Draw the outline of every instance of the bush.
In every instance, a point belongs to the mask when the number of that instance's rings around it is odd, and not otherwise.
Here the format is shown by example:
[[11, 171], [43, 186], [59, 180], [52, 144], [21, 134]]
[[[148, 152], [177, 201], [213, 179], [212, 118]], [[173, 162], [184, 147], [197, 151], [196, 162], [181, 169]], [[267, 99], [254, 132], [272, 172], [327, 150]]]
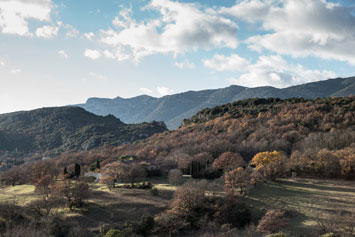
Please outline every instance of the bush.
[[285, 226], [288, 225], [288, 218], [285, 217], [285, 212], [281, 210], [269, 210], [262, 218], [259, 222], [259, 223], [257, 227], [257, 232], [262, 233], [271, 234], [269, 233], [274, 233], [278, 231]]
[[100, 226], [100, 231], [99, 229], [100, 233], [100, 234], [105, 235], [108, 231], [112, 229], [112, 225], [108, 224], [102, 224], [104, 225]]
[[327, 233], [325, 234], [320, 236], [323, 237], [335, 237], [337, 236], [333, 233]]
[[154, 196], [159, 196], [159, 192], [157, 188], [153, 187], [151, 190], [151, 195]]
[[145, 171], [147, 172], [147, 177], [159, 177], [163, 176], [163, 173], [161, 169], [156, 169], [154, 170], [149, 170]]
[[50, 235], [53, 236], [68, 236], [69, 232], [70, 232], [71, 226], [66, 223], [61, 219], [57, 217], [54, 217], [50, 222], [48, 227]]
[[251, 213], [250, 211], [244, 203], [239, 202], [236, 200], [231, 196], [224, 200], [224, 201], [222, 205], [218, 210], [215, 215], [220, 223], [223, 224], [230, 224], [234, 227], [239, 228], [244, 227], [250, 223], [251, 219]]
[[142, 184], [138, 184], [136, 188], [141, 189], [151, 189], [152, 187], [152, 183], [150, 182], [143, 182]]
[[108, 237], [124, 237], [124, 233], [122, 231], [114, 229], [112, 229], [108, 231], [105, 236]]
[[216, 179], [221, 177], [223, 173], [223, 172], [215, 168], [211, 167], [207, 169], [203, 172], [203, 178], [208, 179]]
[[186, 228], [188, 228], [189, 224], [184, 221], [184, 219], [177, 215], [173, 213], [169, 212], [163, 212], [157, 219], [157, 224], [158, 226], [157, 231], [162, 234], [160, 235], [163, 236], [175, 236], [182, 230]]
[[220, 178], [223, 173], [222, 171], [216, 169], [216, 168], [211, 167], [206, 169], [199, 171], [201, 172], [195, 172], [192, 174], [192, 178], [197, 179], [215, 179]]
[[154, 218], [151, 216], [143, 215], [141, 222], [138, 227], [137, 233], [142, 235], [144, 236], [148, 236], [152, 229], [154, 228], [155, 222]]
[[191, 184], [187, 184], [177, 189], [175, 193], [174, 199], [172, 205], [172, 209], [174, 209], [180, 211], [189, 212], [195, 209], [202, 207], [205, 197], [205, 191], [200, 187], [196, 185]]
[[172, 169], [174, 170], [170, 170], [168, 175], [169, 183], [172, 185], [177, 186], [182, 184], [183, 182], [183, 174], [181, 170], [177, 169]]

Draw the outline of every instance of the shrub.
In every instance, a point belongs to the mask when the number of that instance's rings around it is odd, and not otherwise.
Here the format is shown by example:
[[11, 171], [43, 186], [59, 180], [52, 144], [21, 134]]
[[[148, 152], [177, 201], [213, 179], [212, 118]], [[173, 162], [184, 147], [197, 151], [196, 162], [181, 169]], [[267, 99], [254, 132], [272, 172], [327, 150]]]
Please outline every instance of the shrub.
[[209, 168], [208, 168], [202, 173], [202, 177], [200, 178], [211, 179], [215, 179], [220, 178], [223, 173], [223, 172], [215, 168], [211, 167]]
[[112, 229], [108, 231], [105, 236], [108, 237], [124, 237], [124, 233], [122, 231], [114, 229]]
[[100, 226], [100, 231], [99, 229], [100, 233], [100, 234], [105, 235], [108, 231], [112, 229], [112, 225], [108, 224], [102, 224], [104, 225]]
[[151, 195], [154, 196], [159, 196], [159, 192], [157, 188], [153, 187], [151, 190]]
[[158, 228], [158, 232], [161, 232], [162, 236], [175, 236], [182, 230], [186, 228], [190, 225], [184, 221], [181, 217], [171, 212], [163, 212], [157, 219]]
[[145, 215], [144, 214], [138, 227], [137, 233], [142, 235], [144, 236], [148, 236], [153, 228], [154, 228], [155, 222], [154, 218], [151, 216]]
[[221, 207], [218, 210], [215, 215], [220, 223], [223, 224], [230, 224], [234, 227], [239, 228], [244, 227], [251, 222], [251, 213], [250, 211], [244, 203], [239, 202], [235, 200], [233, 196], [229, 196], [223, 203]]
[[320, 236], [323, 237], [335, 237], [337, 236], [333, 233], [327, 233], [325, 234]]
[[268, 234], [277, 232], [278, 231], [285, 226], [288, 225], [288, 218], [284, 217], [285, 216], [285, 212], [281, 210], [269, 210], [262, 218], [259, 222], [259, 223], [257, 227], [257, 232], [262, 233]]
[[169, 183], [172, 185], [177, 186], [182, 184], [183, 182], [183, 174], [181, 170], [177, 169], [172, 169], [174, 170], [170, 170], [168, 175]]
[[204, 190], [199, 187], [195, 185], [186, 185], [176, 190], [174, 198], [172, 205], [172, 209], [188, 212], [192, 211], [194, 209], [201, 207], [204, 201], [205, 195]]
[[61, 219], [57, 217], [54, 217], [50, 222], [48, 227], [50, 235], [53, 236], [68, 236], [68, 235], [70, 231], [71, 226], [66, 223]]

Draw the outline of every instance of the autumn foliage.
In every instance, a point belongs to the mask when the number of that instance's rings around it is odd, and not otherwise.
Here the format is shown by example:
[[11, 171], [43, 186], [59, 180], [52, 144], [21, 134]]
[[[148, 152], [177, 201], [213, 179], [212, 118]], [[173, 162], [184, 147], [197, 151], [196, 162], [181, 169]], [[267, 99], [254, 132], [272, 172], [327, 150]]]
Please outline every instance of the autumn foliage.
[[278, 176], [282, 174], [284, 170], [285, 159], [280, 152], [274, 151], [272, 152], [262, 152], [255, 155], [251, 161], [251, 165], [254, 165], [256, 170], [261, 173], [264, 177], [268, 177], [272, 179], [274, 179]]

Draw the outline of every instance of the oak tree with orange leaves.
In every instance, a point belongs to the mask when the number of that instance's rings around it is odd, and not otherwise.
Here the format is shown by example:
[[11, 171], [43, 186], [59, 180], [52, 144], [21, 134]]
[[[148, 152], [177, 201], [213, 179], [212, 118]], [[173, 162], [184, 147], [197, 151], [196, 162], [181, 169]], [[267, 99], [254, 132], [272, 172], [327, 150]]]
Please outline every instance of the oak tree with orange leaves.
[[284, 157], [281, 153], [277, 151], [272, 151], [274, 152], [261, 152], [255, 155], [251, 161], [250, 165], [255, 165], [256, 170], [261, 173], [264, 177], [269, 178], [272, 180], [276, 180], [276, 177], [280, 176], [284, 171], [285, 158]]

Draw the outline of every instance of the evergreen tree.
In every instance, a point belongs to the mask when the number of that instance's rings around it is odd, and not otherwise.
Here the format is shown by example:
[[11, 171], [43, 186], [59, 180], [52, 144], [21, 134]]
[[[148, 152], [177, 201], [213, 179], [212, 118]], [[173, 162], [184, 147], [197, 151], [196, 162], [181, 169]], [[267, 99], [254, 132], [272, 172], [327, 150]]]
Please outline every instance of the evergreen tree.
[[79, 177], [80, 175], [81, 168], [79, 164], [77, 164], [76, 162], [75, 167], [74, 173], [76, 177]]
[[97, 160], [96, 164], [96, 168], [99, 169], [100, 169], [100, 160]]

